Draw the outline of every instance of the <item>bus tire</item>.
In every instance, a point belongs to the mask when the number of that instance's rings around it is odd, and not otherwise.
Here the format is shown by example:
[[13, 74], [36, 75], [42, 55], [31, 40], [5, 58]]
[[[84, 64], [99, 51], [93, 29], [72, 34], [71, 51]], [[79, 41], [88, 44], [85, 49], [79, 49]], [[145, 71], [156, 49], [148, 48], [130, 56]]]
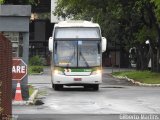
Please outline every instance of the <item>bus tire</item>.
[[84, 85], [84, 89], [88, 89], [89, 87], [89, 85]]
[[99, 85], [97, 84], [95, 85], [93, 85], [93, 89], [94, 91], [98, 91], [99, 89]]
[[54, 90], [54, 84], [52, 82], [52, 87]]
[[63, 85], [55, 84], [54, 85], [54, 90], [59, 90], [63, 88]]

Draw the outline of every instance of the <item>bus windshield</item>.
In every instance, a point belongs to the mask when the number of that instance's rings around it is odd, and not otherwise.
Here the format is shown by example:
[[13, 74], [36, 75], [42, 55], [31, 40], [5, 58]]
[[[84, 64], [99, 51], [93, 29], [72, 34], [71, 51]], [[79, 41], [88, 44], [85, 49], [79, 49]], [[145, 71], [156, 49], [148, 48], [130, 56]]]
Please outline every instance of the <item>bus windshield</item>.
[[93, 40], [85, 41], [81, 41], [79, 40], [75, 41], [71, 40], [73, 41], [55, 41], [54, 57], [54, 62], [55, 66], [64, 67], [91, 67], [100, 66], [101, 55], [100, 54], [100, 41], [91, 41]]

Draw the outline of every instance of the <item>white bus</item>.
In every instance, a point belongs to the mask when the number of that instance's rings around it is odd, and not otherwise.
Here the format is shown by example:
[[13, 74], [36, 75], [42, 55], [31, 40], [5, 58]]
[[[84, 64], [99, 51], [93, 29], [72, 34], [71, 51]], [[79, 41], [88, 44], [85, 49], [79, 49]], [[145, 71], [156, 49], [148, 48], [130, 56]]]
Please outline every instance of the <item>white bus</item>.
[[106, 42], [107, 44], [106, 38], [102, 37], [101, 34], [101, 30], [99, 25], [98, 24], [86, 21], [62, 21], [64, 22], [60, 22], [54, 26], [53, 33], [52, 37], [49, 38], [49, 50], [52, 54], [51, 65], [51, 77], [52, 87], [56, 90], [61, 90], [59, 89], [63, 87], [63, 85], [70, 86], [84, 86], [84, 88], [93, 88], [93, 90], [99, 90], [99, 85], [102, 81], [102, 54], [106, 49]]

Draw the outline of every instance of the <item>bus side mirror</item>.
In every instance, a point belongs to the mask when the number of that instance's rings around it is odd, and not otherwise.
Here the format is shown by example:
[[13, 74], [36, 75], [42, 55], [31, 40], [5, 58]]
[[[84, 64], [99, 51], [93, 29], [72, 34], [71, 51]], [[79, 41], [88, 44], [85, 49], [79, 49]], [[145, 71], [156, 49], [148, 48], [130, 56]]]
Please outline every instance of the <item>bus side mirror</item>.
[[49, 48], [49, 51], [52, 52], [53, 52], [53, 37], [50, 37], [49, 40], [48, 44]]
[[107, 43], [107, 39], [104, 37], [102, 37], [102, 52], [105, 52], [106, 50]]

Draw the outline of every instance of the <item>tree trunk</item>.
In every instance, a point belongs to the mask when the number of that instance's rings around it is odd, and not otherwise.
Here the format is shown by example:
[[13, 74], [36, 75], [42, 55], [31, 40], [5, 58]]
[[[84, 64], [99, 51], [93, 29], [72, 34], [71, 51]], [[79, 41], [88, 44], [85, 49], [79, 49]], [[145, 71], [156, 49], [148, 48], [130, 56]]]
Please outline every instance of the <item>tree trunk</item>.
[[137, 61], [136, 65], [136, 69], [139, 70], [141, 69], [141, 62], [140, 58], [140, 54], [139, 50], [140, 52], [139, 48], [138, 46], [136, 54]]
[[160, 48], [158, 46], [157, 51], [157, 72], [160, 72]]
[[151, 54], [151, 70], [153, 73], [154, 69], [154, 56], [155, 55]]
[[137, 64], [136, 69], [139, 70], [147, 70], [148, 69], [148, 65], [150, 58], [151, 57], [146, 57], [149, 55], [146, 55], [150, 53], [147, 51], [145, 50], [147, 49], [143, 49], [144, 46], [143, 45], [139, 45], [137, 48]]

